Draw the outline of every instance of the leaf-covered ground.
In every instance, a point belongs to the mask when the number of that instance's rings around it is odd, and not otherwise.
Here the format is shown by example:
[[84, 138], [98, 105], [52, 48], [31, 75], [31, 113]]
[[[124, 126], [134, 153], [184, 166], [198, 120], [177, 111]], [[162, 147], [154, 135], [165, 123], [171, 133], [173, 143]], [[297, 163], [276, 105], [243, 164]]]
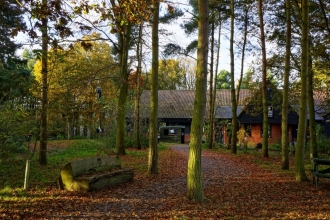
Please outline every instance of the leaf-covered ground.
[[214, 150], [203, 150], [202, 159], [202, 169], [203, 193], [206, 201], [199, 203], [186, 199], [186, 179], [188, 152], [188, 146], [173, 146], [170, 150], [161, 151], [159, 155], [159, 175], [147, 175], [144, 168], [147, 164], [147, 157], [140, 157], [126, 156], [122, 158], [124, 167], [135, 167], [134, 181], [97, 192], [80, 193], [60, 191], [54, 185], [44, 190], [36, 189], [31, 189], [24, 193], [9, 192], [6, 199], [0, 201], [0, 219], [6, 219], [330, 219], [330, 181], [321, 178], [318, 191], [311, 181], [299, 183], [294, 180], [293, 171], [280, 171], [280, 158], [276, 157], [264, 158], [251, 153], [238, 156]]

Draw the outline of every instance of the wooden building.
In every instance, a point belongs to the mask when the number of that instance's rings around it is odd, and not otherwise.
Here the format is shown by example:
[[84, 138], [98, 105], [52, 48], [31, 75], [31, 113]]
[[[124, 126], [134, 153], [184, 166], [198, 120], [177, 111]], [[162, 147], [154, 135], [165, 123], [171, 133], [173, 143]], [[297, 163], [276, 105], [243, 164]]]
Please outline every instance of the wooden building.
[[[158, 90], [158, 115], [159, 127], [170, 126], [181, 126], [183, 135], [181, 139], [183, 143], [189, 143], [190, 139], [190, 132], [195, 92], [194, 90]], [[240, 92], [240, 100], [238, 104], [237, 112], [240, 129], [245, 131], [244, 140], [248, 142], [250, 146], [262, 142], [262, 128], [263, 116], [260, 107], [261, 104], [260, 93], [242, 89]], [[228, 128], [232, 118], [232, 114], [230, 90], [225, 89], [217, 90], [215, 109], [215, 142], [226, 144], [229, 142], [229, 132]], [[281, 137], [281, 101], [270, 101], [268, 114], [269, 126], [269, 143], [279, 142]], [[299, 117], [298, 113], [299, 105], [289, 105], [289, 109], [288, 133], [290, 142], [295, 142], [297, 137], [297, 132]], [[150, 90], [144, 90], [141, 96], [140, 105], [140, 118], [148, 118], [150, 114]], [[316, 115], [316, 121], [324, 125], [325, 121], [324, 114], [319, 111]], [[205, 124], [208, 124], [209, 104], [208, 99], [210, 95], [207, 95], [205, 118]], [[280, 94], [279, 90], [268, 89], [268, 99], [272, 99], [274, 92]], [[127, 117], [133, 117], [132, 113]], [[282, 100], [280, 98], [276, 100]]]

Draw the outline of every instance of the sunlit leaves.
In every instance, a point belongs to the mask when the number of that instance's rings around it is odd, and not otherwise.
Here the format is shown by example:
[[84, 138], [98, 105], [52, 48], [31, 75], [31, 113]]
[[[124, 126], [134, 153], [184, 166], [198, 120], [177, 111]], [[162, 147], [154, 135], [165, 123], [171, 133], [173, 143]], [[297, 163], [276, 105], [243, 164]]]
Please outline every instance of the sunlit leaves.
[[[75, 43], [68, 50], [53, 50], [49, 52], [48, 72], [49, 102], [50, 112], [56, 117], [63, 114], [68, 117], [74, 114], [83, 115], [85, 120], [90, 120], [97, 107], [99, 106], [96, 102], [96, 87], [99, 86], [102, 88], [104, 102], [114, 99], [115, 87], [115, 79], [117, 72], [117, 65], [111, 56], [111, 48], [106, 42], [100, 41], [94, 41], [101, 36], [95, 35], [83, 37], [83, 41]], [[35, 66], [34, 72], [38, 81], [41, 82], [41, 62], [39, 61]], [[35, 91], [36, 95], [39, 93]]]

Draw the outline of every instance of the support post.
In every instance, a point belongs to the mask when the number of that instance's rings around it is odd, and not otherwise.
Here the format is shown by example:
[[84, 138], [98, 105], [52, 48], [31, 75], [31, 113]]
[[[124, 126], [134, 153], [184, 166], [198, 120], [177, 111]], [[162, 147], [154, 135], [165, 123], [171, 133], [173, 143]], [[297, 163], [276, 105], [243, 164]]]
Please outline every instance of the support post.
[[25, 177], [24, 182], [24, 189], [27, 190], [28, 188], [29, 175], [30, 167], [30, 160], [27, 160], [26, 163]]

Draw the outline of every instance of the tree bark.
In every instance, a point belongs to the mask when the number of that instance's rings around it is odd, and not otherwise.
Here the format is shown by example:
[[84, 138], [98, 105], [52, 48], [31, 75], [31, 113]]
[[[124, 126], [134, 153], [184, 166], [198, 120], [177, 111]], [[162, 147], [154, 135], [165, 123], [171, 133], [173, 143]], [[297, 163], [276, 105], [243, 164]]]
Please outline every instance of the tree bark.
[[196, 88], [194, 106], [192, 122], [191, 129], [191, 134], [189, 154], [188, 164], [187, 181], [187, 197], [192, 200], [199, 201], [203, 201], [202, 185], [201, 174], [201, 154], [202, 140], [203, 130], [205, 111], [206, 97], [207, 81], [207, 74], [208, 46], [209, 25], [208, 10], [208, 0], [198, 0], [198, 37], [197, 60], [196, 83]]
[[[48, 70], [48, 26], [47, 28], [48, 23], [48, 19], [46, 14], [45, 13], [41, 20], [41, 25], [40, 30], [42, 34], [42, 56], [41, 60], [42, 64], [42, 68], [41, 72], [42, 76], [42, 80], [41, 103], [41, 116], [40, 139], [39, 162], [40, 165], [47, 165], [47, 140], [48, 136], [47, 131], [47, 122], [48, 100], [48, 76], [47, 78]], [[47, 7], [47, 0], [43, 0], [42, 3], [42, 7], [48, 8]]]
[[237, 139], [238, 120], [237, 117], [237, 105], [235, 83], [235, 78], [234, 59], [234, 55], [235, 57], [234, 50], [234, 24], [235, 16], [234, 12], [235, 1], [231, 0], [231, 17], [230, 38], [230, 52], [231, 80], [231, 96], [232, 112], [231, 141], [231, 151], [234, 155], [235, 154], [237, 153], [237, 145], [236, 147]]
[[150, 109], [150, 116], [149, 139], [149, 146], [148, 169], [148, 174], [158, 174], [158, 148], [157, 144], [158, 132], [157, 127], [158, 121], [157, 123], [158, 109], [158, 68], [159, 60], [158, 62], [159, 42], [158, 30], [159, 28], [159, 6], [160, 4], [158, 0], [153, 3], [154, 6], [152, 30], [152, 65], [151, 86]]
[[310, 55], [308, 61], [309, 65], [308, 78], [308, 105], [309, 119], [310, 147], [310, 152], [312, 155], [312, 157], [318, 157], [317, 148], [316, 134], [315, 111], [314, 105], [313, 88], [313, 76], [312, 63], [312, 59]]
[[[211, 112], [214, 112], [216, 98], [217, 90], [217, 84], [218, 68], [219, 64], [220, 50], [221, 34], [221, 30], [222, 24], [220, 18], [221, 20], [221, 15], [219, 12], [219, 22], [220, 20], [219, 26], [217, 48], [216, 65], [214, 80], [213, 87], [214, 85], [213, 92], [213, 111]], [[212, 132], [212, 137], [214, 134], [215, 127], [215, 123], [214, 125]], [[215, 114], [213, 114], [213, 122], [214, 124], [215, 122]]]
[[286, 46], [285, 65], [284, 80], [283, 91], [282, 112], [281, 128], [282, 130], [281, 142], [282, 152], [282, 169], [287, 170], [289, 169], [289, 151], [288, 147], [289, 143], [288, 138], [288, 94], [289, 86], [290, 66], [291, 44], [291, 0], [286, 0], [286, 22], [287, 26], [286, 37]]
[[263, 128], [262, 147], [263, 155], [264, 157], [268, 157], [268, 112], [267, 91], [267, 80], [266, 76], [267, 70], [266, 49], [265, 36], [264, 32], [263, 11], [263, 0], [258, 0], [258, 11], [260, 27], [260, 34], [262, 53], [262, 96], [263, 116]]
[[121, 86], [119, 94], [118, 105], [118, 109], [116, 137], [116, 144], [115, 153], [118, 155], [124, 155], [126, 154], [124, 142], [125, 130], [125, 117], [126, 111], [125, 106], [127, 97], [128, 89], [128, 76], [130, 72], [128, 70], [128, 54], [130, 38], [131, 30], [131, 24], [127, 24], [125, 28], [125, 32], [121, 34], [117, 34], [119, 35], [119, 49], [121, 50], [119, 54], [120, 58], [120, 70], [121, 74], [120, 78], [121, 82]]
[[138, 65], [136, 75], [136, 89], [135, 108], [135, 121], [134, 125], [135, 127], [134, 132], [135, 130], [135, 135], [137, 147], [139, 149], [141, 149], [140, 134], [140, 92], [140, 77], [141, 73], [142, 53], [142, 36], [143, 22], [141, 22], [139, 29], [139, 39], [137, 45], [137, 51]]
[[212, 17], [211, 30], [211, 38], [210, 53], [211, 51], [210, 60], [210, 86], [209, 97], [210, 95], [209, 103], [210, 107], [209, 114], [209, 124], [208, 143], [209, 144], [207, 148], [212, 149], [213, 144], [214, 128], [214, 104], [215, 104], [213, 100], [214, 100], [213, 95], [213, 80], [214, 76], [213, 72], [214, 60], [214, 32], [215, 26], [214, 22], [214, 17]]
[[242, 48], [241, 65], [240, 76], [237, 87], [237, 93], [236, 98], [237, 102], [239, 102], [241, 85], [242, 83], [244, 67], [245, 55], [245, 51], [247, 42], [248, 24], [249, 20], [248, 19], [248, 6], [246, 6], [245, 11], [244, 29], [243, 42]]
[[297, 140], [295, 156], [295, 176], [296, 180], [300, 182], [308, 180], [304, 167], [304, 150], [306, 138], [307, 114], [307, 88], [308, 66], [308, 35], [309, 17], [308, 13], [309, 1], [307, 0], [302, 0], [302, 32], [301, 45], [302, 49], [301, 58], [301, 91], [300, 100], [299, 119]]

